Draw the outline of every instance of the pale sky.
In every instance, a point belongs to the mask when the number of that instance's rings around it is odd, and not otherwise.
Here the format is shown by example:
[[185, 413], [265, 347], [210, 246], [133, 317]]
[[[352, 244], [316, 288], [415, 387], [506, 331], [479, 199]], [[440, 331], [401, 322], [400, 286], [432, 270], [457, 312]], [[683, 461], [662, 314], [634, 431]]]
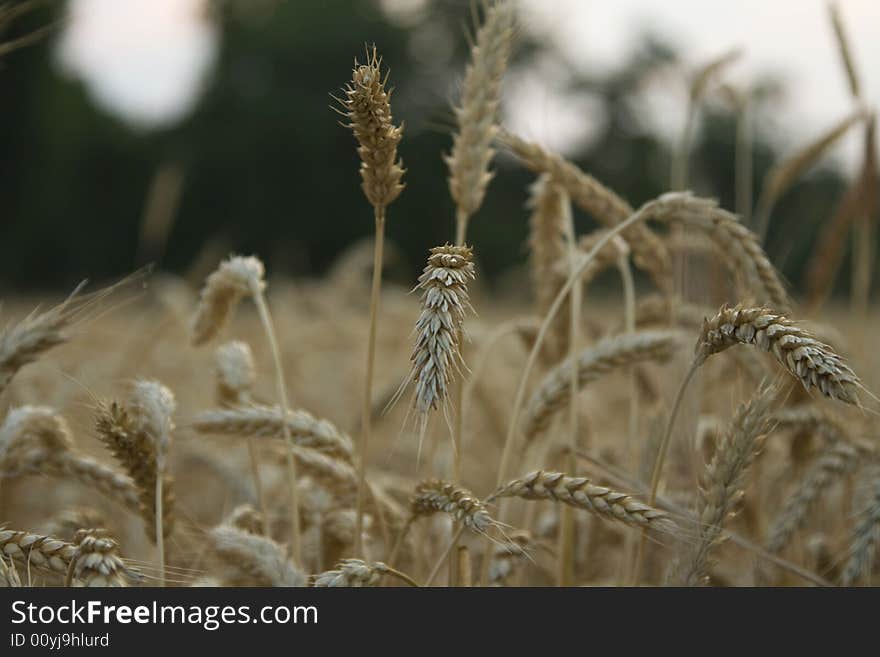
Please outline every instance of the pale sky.
[[[791, 149], [840, 119], [852, 109], [824, 0], [516, 0], [524, 27], [554, 42], [570, 65], [597, 72], [622, 62], [648, 29], [676, 43], [691, 69], [733, 47], [742, 47], [745, 55], [725, 72], [724, 80], [746, 86], [758, 73], [773, 72], [788, 83], [789, 94], [779, 111], [778, 125], [766, 126]], [[218, 54], [217, 31], [206, 16], [207, 0], [71, 0], [72, 17], [57, 50], [63, 70], [84, 80], [96, 103], [143, 129], [172, 124], [193, 109]], [[588, 99], [561, 98], [558, 71], [539, 69], [539, 74], [509, 82], [507, 106], [514, 128], [561, 150], [577, 138], [587, 136], [596, 123]], [[838, 0], [852, 43], [866, 100], [874, 104], [880, 96], [880, 0]], [[678, 84], [660, 84], [643, 97], [643, 113], [672, 139], [683, 121], [684, 74]], [[858, 137], [855, 133], [832, 154], [853, 167], [859, 152]], [[386, 5], [405, 5], [416, 12], [424, 0], [381, 0]]]
[[[793, 147], [843, 118], [853, 107], [824, 0], [601, 0], [519, 0], [522, 20], [539, 33], [553, 39], [572, 66], [596, 72], [621, 63], [645, 31], [651, 30], [675, 43], [692, 69], [735, 46], [744, 49], [743, 57], [724, 71], [724, 81], [746, 86], [762, 73], [773, 72], [785, 82], [789, 93], [779, 109], [778, 125], [769, 127], [786, 146]], [[839, 0], [838, 4], [850, 41], [867, 103], [874, 105], [880, 98], [880, 0]], [[542, 103], [558, 111], [550, 90], [531, 89], [529, 105], [518, 118], [522, 128], [558, 147], [565, 142], [553, 125], [561, 123], [562, 131], [569, 130], [576, 117], [559, 118], [558, 112], [549, 115]], [[645, 115], [654, 116], [661, 130], [677, 133], [683, 120], [683, 86], [672, 85], [652, 91], [645, 99]], [[845, 159], [850, 167], [860, 155], [860, 138], [855, 132], [831, 154]]]

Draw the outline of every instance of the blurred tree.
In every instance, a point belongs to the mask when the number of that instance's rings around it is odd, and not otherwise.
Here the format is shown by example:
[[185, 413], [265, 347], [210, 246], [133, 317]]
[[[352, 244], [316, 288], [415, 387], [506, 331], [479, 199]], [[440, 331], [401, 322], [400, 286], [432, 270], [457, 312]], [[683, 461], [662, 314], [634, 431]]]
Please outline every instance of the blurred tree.
[[[350, 131], [338, 127], [330, 96], [348, 80], [354, 56], [363, 57], [365, 44], [375, 42], [391, 71], [395, 120], [407, 124], [400, 148], [407, 187], [389, 214], [388, 235], [408, 258], [409, 278], [421, 268], [427, 248], [453, 238], [453, 219], [442, 154], [449, 149], [450, 98], [463, 71], [469, 48], [463, 27], [472, 24], [469, 0], [433, 1], [414, 12], [388, 13], [374, 0], [325, 0], [321, 2], [228, 0], [211, 5], [221, 29], [220, 59], [195, 112], [170, 129], [139, 132], [93, 106], [81, 82], [62, 77], [53, 61], [53, 41], [49, 39], [6, 56], [0, 63], [0, 139], [5, 155], [0, 161], [0, 196], [3, 212], [0, 246], [0, 285], [17, 290], [71, 283], [84, 277], [118, 276], [136, 267], [141, 219], [158, 171], [179, 171], [180, 197], [161, 265], [181, 272], [193, 263], [208, 243], [265, 257], [272, 273], [321, 274], [344, 247], [372, 233], [372, 214], [359, 189], [358, 160]], [[600, 131], [574, 160], [636, 205], [668, 188], [670, 154], [667, 144], [639, 121], [636, 97], [645, 79], [677, 62], [673, 49], [649, 37], [622, 67], [591, 79], [571, 70], [568, 88], [572, 94], [587, 92], [599, 101]], [[478, 247], [480, 270], [488, 276], [523, 262], [526, 226], [524, 206], [531, 174], [502, 157], [485, 203], [471, 225], [470, 237]], [[825, 170], [811, 176], [780, 203], [770, 237], [771, 251], [790, 249], [785, 272], [796, 281], [807, 247], [779, 238], [791, 221], [810, 238], [830, 212], [842, 184], [837, 173]], [[692, 162], [698, 192], [719, 196], [726, 207], [733, 207], [734, 119], [726, 107], [711, 105], [702, 111]], [[517, 44], [516, 69], [527, 70], [539, 50], [552, 51], [553, 45], [533, 40], [524, 28]], [[62, 11], [57, 5], [25, 17], [8, 36], [24, 34], [52, 21]], [[755, 149], [755, 189], [776, 155], [765, 136], [758, 134]], [[579, 218], [581, 229], [590, 229], [590, 219]]]

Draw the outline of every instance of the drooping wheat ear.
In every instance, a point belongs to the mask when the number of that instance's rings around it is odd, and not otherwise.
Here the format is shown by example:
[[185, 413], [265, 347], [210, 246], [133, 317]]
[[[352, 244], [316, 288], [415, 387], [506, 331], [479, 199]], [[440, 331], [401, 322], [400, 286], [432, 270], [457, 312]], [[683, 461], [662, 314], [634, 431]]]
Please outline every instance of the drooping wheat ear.
[[[129, 475], [137, 487], [139, 500], [139, 509], [148, 536], [155, 541], [156, 529], [155, 517], [156, 513], [155, 492], [157, 477], [156, 458], [152, 441], [139, 430], [128, 404], [113, 402], [99, 402], [96, 412], [96, 427], [99, 438]], [[171, 474], [163, 473], [163, 520], [163, 536], [169, 536], [173, 528], [175, 517], [173, 511], [174, 498]]]
[[[193, 429], [203, 433], [235, 435], [274, 438], [284, 438], [284, 429], [278, 408], [274, 406], [251, 405], [232, 408], [203, 411], [196, 416], [192, 424]], [[353, 444], [351, 438], [325, 419], [316, 418], [304, 410], [288, 411], [286, 424], [295, 445], [316, 449], [334, 457], [343, 459], [348, 462], [353, 462]]]
[[64, 576], [67, 572], [70, 562], [76, 550], [76, 545], [49, 536], [21, 531], [16, 531], [0, 527], [0, 557], [4, 556], [28, 567], [38, 568], [42, 571], [58, 574]]
[[755, 212], [756, 230], [761, 242], [764, 240], [773, 208], [778, 200], [806, 170], [816, 162], [840, 139], [848, 132], [851, 127], [866, 117], [865, 109], [860, 107], [817, 138], [771, 168], [765, 176], [762, 190], [757, 203]]
[[32, 475], [39, 475], [60, 479], [74, 479], [93, 491], [97, 491], [138, 514], [139, 502], [137, 489], [129, 478], [75, 450], [69, 427], [63, 417], [50, 407], [27, 405], [10, 410], [0, 430], [0, 478], [13, 478]]
[[711, 564], [710, 559], [711, 553], [725, 540], [722, 534], [723, 524], [735, 511], [744, 494], [746, 472], [760, 449], [766, 436], [772, 429], [771, 411], [777, 400], [779, 392], [775, 386], [761, 386], [749, 401], [739, 407], [732, 420], [729, 428], [717, 446], [713, 458], [707, 466], [699, 492], [699, 499], [697, 512], [699, 523], [697, 540], [690, 544], [675, 565], [671, 579], [676, 585], [693, 586], [705, 584]]
[[404, 171], [397, 156], [397, 148], [402, 136], [403, 126], [393, 126], [390, 102], [393, 89], [386, 90], [388, 72], [383, 76], [381, 71], [382, 61], [374, 47], [367, 50], [367, 60], [362, 66], [355, 61], [351, 82], [343, 89], [345, 97], [338, 100], [342, 107], [341, 112], [349, 120], [345, 127], [351, 128], [359, 144], [357, 151], [361, 160], [360, 173], [362, 180], [362, 188], [367, 199], [374, 208], [386, 208], [399, 196], [404, 186], [401, 181]]
[[[502, 129], [499, 133], [499, 140], [521, 160], [528, 169], [540, 174], [549, 174], [554, 182], [566, 190], [572, 201], [606, 227], [611, 227], [627, 219], [634, 211], [630, 205], [611, 190], [561, 156], [547, 151], [537, 144], [531, 143]], [[641, 224], [635, 224], [623, 231], [622, 236], [632, 249], [635, 264], [650, 275], [655, 284], [663, 291], [671, 291], [671, 260], [663, 241], [647, 227]]]
[[9, 325], [0, 332], [0, 395], [5, 389], [11, 380], [22, 367], [33, 362], [41, 355], [54, 347], [67, 342], [68, 336], [65, 331], [94, 301], [104, 297], [106, 293], [101, 292], [81, 297], [77, 295], [85, 284], [83, 283], [63, 302], [47, 311], [40, 313], [35, 311], [17, 323]]
[[243, 504], [234, 508], [223, 523], [227, 525], [252, 534], [262, 534], [265, 526], [265, 520], [260, 512], [250, 504]]
[[226, 586], [301, 587], [306, 585], [306, 577], [287, 559], [283, 547], [267, 537], [259, 536], [235, 527], [220, 525], [210, 530], [207, 535], [212, 550], [211, 554], [223, 571], [222, 580]]
[[[349, 462], [334, 457], [313, 448], [293, 446], [292, 453], [299, 468], [303, 470], [304, 474], [308, 474], [326, 483], [329, 488], [339, 494], [355, 490], [357, 485], [357, 473], [354, 467]], [[278, 460], [285, 462], [289, 450], [286, 447], [275, 451]]]
[[78, 507], [63, 510], [52, 517], [43, 528], [45, 534], [54, 536], [67, 541], [73, 541], [77, 532], [81, 529], [97, 528], [106, 526], [106, 519], [103, 513], [94, 508]]
[[232, 315], [236, 306], [242, 298], [252, 293], [255, 287], [261, 291], [264, 287], [264, 265], [257, 257], [232, 256], [220, 264], [219, 268], [208, 277], [202, 290], [200, 300], [193, 323], [192, 342], [197, 346], [205, 343], [212, 339], [225, 327]]
[[837, 442], [828, 447], [811, 465], [795, 494], [787, 500], [778, 516], [774, 519], [766, 545], [767, 551], [780, 554], [791, 541], [794, 534], [804, 523], [810, 511], [825, 490], [836, 480], [854, 470], [858, 462], [859, 450], [853, 445], [843, 442]]
[[[643, 331], [635, 333], [619, 335], [603, 339], [595, 346], [585, 349], [578, 357], [576, 362], [578, 389], [591, 382], [599, 379], [611, 371], [642, 361], [664, 361], [671, 355], [679, 341], [679, 334], [672, 331]], [[570, 392], [569, 380], [571, 373], [572, 363], [570, 359], [551, 370], [538, 387], [528, 405], [523, 424], [523, 432], [526, 439], [531, 440], [547, 429], [554, 415], [568, 403]]]
[[538, 470], [507, 483], [496, 490], [486, 501], [488, 503], [499, 498], [518, 498], [531, 501], [551, 500], [584, 510], [604, 519], [618, 521], [631, 526], [646, 528], [666, 533], [673, 533], [677, 527], [667, 513], [642, 503], [631, 496], [605, 487], [594, 485], [587, 477], [572, 477], [560, 472]]
[[443, 405], [447, 399], [453, 374], [461, 369], [462, 365], [459, 340], [466, 311], [471, 308], [467, 288], [468, 281], [475, 278], [472, 248], [465, 246], [446, 245], [432, 248], [417, 287], [422, 290], [421, 304], [422, 310], [415, 327], [416, 341], [411, 357], [412, 365], [410, 379], [415, 382], [414, 405], [424, 426], [429, 412]]
[[226, 343], [218, 347], [215, 352], [216, 390], [216, 397], [219, 404], [224, 407], [232, 407], [245, 404], [250, 401], [253, 388], [256, 381], [256, 374], [252, 352], [248, 344], [241, 341], [235, 340]]
[[[529, 207], [531, 211], [529, 223], [530, 229], [529, 243], [531, 276], [538, 312], [544, 315], [567, 277], [562, 268], [566, 260], [567, 250], [564, 237], [567, 212], [566, 205], [570, 203], [567, 192], [560, 186], [554, 183], [548, 174], [541, 174], [530, 189]], [[567, 304], [552, 325], [551, 334], [548, 339], [547, 353], [554, 362], [567, 350], [569, 318], [568, 313], [570, 309]]]
[[497, 116], [501, 98], [501, 84], [511, 50], [515, 26], [515, 15], [512, 1], [498, 0], [487, 10], [484, 23], [478, 30], [471, 52], [471, 60], [466, 69], [459, 102], [453, 109], [457, 126], [450, 154], [445, 157], [449, 170], [449, 187], [457, 212], [457, 244], [464, 244], [468, 220], [481, 206], [487, 186], [492, 177], [489, 167], [494, 154], [492, 143], [498, 130]]
[[90, 490], [99, 493], [137, 515], [143, 515], [140, 491], [131, 478], [108, 466], [78, 452], [60, 452], [38, 448], [17, 451], [14, 458], [8, 459], [0, 463], [0, 478], [14, 478], [33, 475], [49, 477], [59, 480], [69, 479], [77, 481]]
[[410, 501], [410, 509], [413, 517], [423, 517], [439, 512], [447, 513], [464, 526], [477, 533], [485, 534], [495, 523], [483, 503], [470, 491], [443, 480], [427, 480], [419, 483]]
[[853, 371], [839, 355], [829, 346], [816, 340], [811, 334], [786, 317], [766, 308], [729, 307], [725, 305], [713, 318], [705, 320], [695, 349], [697, 367], [710, 356], [737, 344], [753, 345], [774, 355], [778, 362], [793, 376], [798, 379], [806, 390], [816, 388], [827, 397], [858, 406], [862, 405], [857, 394], [865, 389]]
[[70, 561], [66, 578], [66, 585], [77, 587], [128, 587], [126, 573], [127, 569], [118, 554], [118, 544], [105, 529], [79, 529], [75, 535], [74, 542], [76, 549]]
[[370, 587], [377, 586], [383, 576], [387, 574], [398, 578], [410, 585], [417, 587], [417, 583], [408, 576], [396, 570], [381, 562], [368, 562], [358, 559], [344, 559], [337, 564], [335, 569], [313, 576], [312, 587]]
[[9, 410], [0, 429], [0, 463], [5, 468], [10, 466], [25, 452], [40, 450], [48, 452], [64, 453], [73, 449], [74, 444], [68, 424], [52, 407], [26, 405]]
[[748, 293], [755, 294], [762, 302], [769, 303], [780, 312], [787, 312], [791, 305], [788, 295], [777, 271], [763, 250], [758, 236], [741, 223], [735, 215], [719, 207], [715, 200], [695, 196], [688, 192], [671, 192], [660, 196], [652, 205], [650, 219], [666, 223], [677, 223], [703, 232], [713, 241], [719, 252], [726, 254], [725, 260], [736, 266], [735, 274], [743, 276], [750, 289], [742, 291], [744, 296]]
[[853, 530], [849, 548], [849, 557], [841, 575], [841, 585], [846, 586], [852, 586], [858, 584], [865, 575], [870, 573], [874, 563], [877, 544], [880, 540], [880, 467], [876, 463], [865, 470], [865, 474], [861, 479], [861, 484], [867, 489], [864, 503], [857, 513], [857, 519]]

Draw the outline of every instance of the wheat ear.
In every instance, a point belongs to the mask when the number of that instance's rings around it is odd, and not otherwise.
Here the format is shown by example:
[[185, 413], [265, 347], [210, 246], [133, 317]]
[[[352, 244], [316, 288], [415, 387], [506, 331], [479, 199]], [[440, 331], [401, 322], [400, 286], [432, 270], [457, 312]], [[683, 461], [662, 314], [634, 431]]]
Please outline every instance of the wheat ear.
[[862, 483], [868, 488], [865, 502], [859, 511], [853, 531], [849, 549], [849, 558], [841, 575], [841, 585], [846, 586], [851, 586], [859, 582], [864, 575], [870, 572], [874, 562], [876, 547], [880, 539], [880, 466], [873, 464], [865, 473]]
[[651, 529], [666, 533], [673, 533], [677, 526], [665, 512], [642, 503], [629, 495], [593, 484], [588, 477], [573, 477], [564, 473], [540, 470], [528, 474], [521, 478], [513, 480], [500, 487], [486, 499], [487, 504], [496, 499], [513, 497], [531, 501], [548, 500], [559, 502], [576, 508], [585, 510], [603, 519], [617, 521], [627, 525]]
[[[613, 370], [624, 368], [631, 364], [644, 361], [664, 361], [671, 355], [679, 341], [679, 334], [673, 331], [648, 331], [605, 338], [595, 345], [586, 349], [577, 357], [576, 366], [578, 389], [591, 382], [599, 379]], [[553, 417], [566, 403], [570, 396], [569, 378], [572, 371], [572, 362], [571, 358], [550, 371], [538, 387], [527, 406], [522, 432], [527, 440], [531, 440], [547, 429]]]
[[104, 529], [79, 529], [75, 535], [74, 542], [76, 549], [69, 563], [65, 585], [77, 587], [127, 587], [127, 570], [122, 560], [118, 555], [118, 544]]
[[411, 586], [418, 587], [417, 583], [409, 576], [381, 562], [368, 562], [358, 559], [344, 559], [336, 565], [334, 569], [314, 576], [312, 587], [372, 587], [377, 585], [384, 575], [392, 575]]
[[355, 553], [362, 554], [362, 531], [364, 500], [366, 488], [366, 468], [371, 430], [371, 409], [375, 351], [376, 328], [381, 286], [386, 208], [404, 189], [401, 181], [404, 171], [397, 157], [397, 146], [402, 136], [403, 126], [395, 127], [392, 121], [390, 102], [391, 90], [386, 91], [387, 75], [383, 78], [381, 71], [381, 61], [374, 48], [367, 55], [366, 65], [355, 64], [351, 83], [345, 88], [345, 99], [340, 100], [343, 115], [349, 119], [347, 127], [351, 128], [359, 144], [358, 153], [361, 159], [360, 173], [363, 181], [362, 188], [374, 211], [375, 233], [371, 290], [370, 315], [362, 407], [358, 494], [356, 506], [357, 514], [357, 529], [355, 537]]
[[210, 530], [207, 535], [214, 559], [224, 570], [223, 582], [230, 586], [301, 587], [306, 585], [306, 577], [286, 558], [283, 547], [266, 536], [259, 536], [235, 527], [220, 525]]
[[[540, 174], [549, 174], [554, 182], [566, 190], [572, 201], [606, 227], [612, 228], [625, 220], [634, 213], [634, 209], [614, 192], [561, 156], [546, 150], [537, 144], [525, 140], [507, 131], [499, 132], [499, 140], [517, 156], [528, 169]], [[632, 248], [634, 261], [639, 268], [647, 272], [655, 284], [663, 291], [671, 290], [671, 260], [663, 241], [646, 226], [634, 225], [623, 233], [623, 237]]]
[[780, 513], [773, 521], [766, 544], [766, 549], [773, 553], [781, 553], [790, 542], [795, 532], [803, 525], [810, 510], [819, 499], [824, 491], [838, 478], [854, 470], [858, 461], [859, 452], [856, 447], [845, 442], [836, 442], [829, 447], [814, 461], [794, 495], [787, 500]]
[[744, 493], [746, 472], [760, 449], [764, 439], [772, 428], [771, 410], [777, 399], [778, 390], [772, 386], [760, 387], [750, 401], [739, 408], [733, 418], [729, 429], [716, 448], [715, 455], [707, 467], [700, 491], [698, 514], [699, 522], [699, 537], [678, 562], [672, 577], [673, 581], [680, 585], [693, 586], [703, 584], [707, 580], [711, 554], [724, 539], [722, 532], [725, 520], [734, 513]]
[[457, 244], [464, 244], [469, 219], [481, 206], [488, 183], [492, 177], [489, 166], [494, 155], [492, 144], [498, 130], [497, 123], [501, 83], [510, 53], [514, 33], [515, 19], [513, 4], [507, 0], [498, 0], [487, 10], [483, 25], [478, 29], [463, 83], [459, 104], [454, 107], [457, 129], [454, 135], [452, 149], [445, 159], [449, 169], [449, 188], [456, 205], [457, 221]]

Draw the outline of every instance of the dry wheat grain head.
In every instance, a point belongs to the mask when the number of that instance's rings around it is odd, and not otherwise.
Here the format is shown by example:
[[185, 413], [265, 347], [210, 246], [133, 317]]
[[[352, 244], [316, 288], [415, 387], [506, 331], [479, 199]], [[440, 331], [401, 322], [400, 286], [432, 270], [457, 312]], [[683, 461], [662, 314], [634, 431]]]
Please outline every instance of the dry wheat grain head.
[[241, 405], [250, 400], [256, 380], [256, 373], [253, 356], [249, 345], [245, 341], [233, 340], [222, 345], [217, 348], [214, 355], [216, 378], [216, 397], [220, 406], [229, 407]]
[[451, 381], [454, 373], [461, 370], [462, 365], [459, 340], [466, 311], [471, 308], [467, 288], [468, 282], [475, 278], [472, 248], [465, 246], [446, 245], [431, 249], [427, 264], [419, 278], [417, 289], [422, 290], [421, 304], [422, 310], [415, 327], [416, 341], [411, 356], [412, 366], [410, 378], [415, 384], [414, 405], [424, 427], [429, 412], [443, 405], [449, 393]]
[[[678, 342], [679, 335], [672, 331], [641, 331], [636, 333], [614, 336], [601, 340], [598, 344], [583, 351], [578, 357], [576, 362], [578, 389], [614, 370], [625, 367], [634, 363], [648, 361], [664, 361], [672, 354]], [[572, 362], [567, 360], [550, 371], [535, 391], [528, 405], [523, 424], [524, 434], [527, 440], [533, 439], [547, 428], [555, 414], [567, 404], [570, 394], [569, 380], [571, 375]]]
[[450, 154], [445, 157], [450, 172], [449, 181], [450, 192], [457, 209], [458, 237], [456, 242], [460, 244], [465, 241], [467, 221], [481, 206], [488, 183], [493, 178], [489, 168], [494, 152], [492, 144], [497, 132], [497, 115], [501, 97], [501, 84], [511, 49], [515, 26], [514, 4], [506, 0], [498, 0], [489, 7], [483, 25], [478, 29], [462, 86], [460, 101], [453, 109], [456, 117], [457, 129]]
[[344, 559], [336, 565], [335, 569], [313, 576], [312, 587], [370, 587], [377, 586], [384, 575], [391, 575], [399, 578], [413, 586], [418, 586], [412, 579], [381, 562], [368, 562], [358, 559]]
[[69, 585], [76, 587], [127, 587], [127, 569], [122, 560], [118, 555], [118, 544], [105, 529], [79, 529], [75, 535], [74, 542], [76, 549], [70, 562], [67, 578]]
[[712, 319], [705, 319], [695, 350], [697, 364], [701, 364], [710, 356], [737, 344], [753, 345], [774, 355], [777, 361], [793, 376], [799, 380], [805, 389], [817, 388], [824, 396], [860, 407], [859, 391], [864, 391], [864, 387], [849, 365], [829, 346], [818, 341], [808, 332], [786, 317], [767, 308], [738, 306], [731, 308], [725, 305]]
[[403, 126], [393, 126], [390, 103], [391, 89], [386, 90], [388, 74], [382, 75], [381, 67], [382, 62], [374, 46], [367, 50], [366, 64], [360, 65], [356, 60], [351, 81], [344, 89], [344, 98], [337, 99], [342, 107], [341, 112], [349, 121], [344, 125], [352, 130], [359, 144], [358, 151], [361, 161], [360, 171], [363, 191], [369, 202], [375, 208], [385, 208], [399, 196], [404, 186], [401, 181], [404, 171], [397, 156], [397, 148], [402, 136]]
[[587, 511], [602, 518], [621, 522], [628, 525], [670, 533], [676, 531], [676, 525], [667, 513], [644, 504], [629, 495], [593, 484], [587, 477], [572, 477], [560, 472], [538, 470], [518, 479], [513, 480], [497, 489], [486, 501], [487, 503], [496, 499], [513, 497], [531, 501], [546, 500], [554, 501]]
[[235, 527], [221, 525], [209, 530], [207, 537], [212, 555], [221, 571], [221, 578], [226, 586], [302, 587], [306, 585], [306, 578], [287, 558], [283, 547], [268, 537], [259, 536]]
[[239, 301], [254, 290], [261, 290], [265, 287], [264, 276], [265, 271], [263, 263], [257, 257], [231, 256], [220, 264], [219, 268], [208, 277], [202, 290], [199, 304], [193, 321], [192, 336], [192, 343], [197, 346], [207, 342], [216, 336], [226, 325]]
[[[284, 438], [284, 431], [278, 406], [249, 405], [231, 408], [215, 409], [201, 412], [194, 418], [191, 427], [202, 433], [278, 438]], [[304, 410], [288, 411], [286, 422], [292, 439], [297, 446], [315, 449], [348, 462], [353, 460], [353, 440], [327, 420], [316, 418]]]
[[699, 527], [697, 540], [686, 546], [685, 552], [674, 565], [671, 580], [678, 585], [695, 586], [703, 584], [707, 581], [711, 554], [724, 540], [722, 532], [723, 524], [736, 510], [744, 494], [746, 472], [760, 450], [764, 440], [772, 428], [772, 408], [776, 405], [780, 390], [773, 386], [761, 386], [749, 401], [739, 407], [731, 422], [730, 427], [716, 448], [712, 461], [708, 464], [699, 493], [698, 513]]
[[443, 480], [426, 480], [418, 484], [410, 501], [410, 507], [413, 517], [421, 517], [441, 512], [451, 515], [454, 519], [473, 531], [483, 534], [496, 524], [488, 512], [484, 504], [470, 491]]

